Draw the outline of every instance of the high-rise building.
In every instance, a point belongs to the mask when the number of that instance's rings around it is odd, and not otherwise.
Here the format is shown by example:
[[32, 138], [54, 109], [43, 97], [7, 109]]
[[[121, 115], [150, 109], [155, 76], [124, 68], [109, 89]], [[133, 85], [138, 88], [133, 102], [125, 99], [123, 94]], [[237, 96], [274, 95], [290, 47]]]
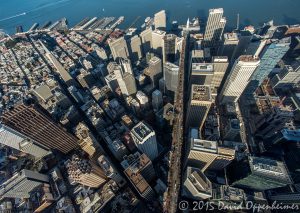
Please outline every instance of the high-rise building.
[[151, 51], [152, 45], [152, 30], [153, 29], [150, 28], [146, 29], [140, 33], [140, 35], [142, 43], [142, 47], [144, 55], [145, 55]]
[[132, 128], [131, 133], [133, 140], [137, 147], [141, 152], [146, 154], [151, 160], [154, 160], [158, 155], [158, 151], [156, 137], [155, 131], [146, 123], [143, 121], [142, 121]]
[[211, 84], [211, 88], [213, 96], [216, 96], [218, 92], [225, 74], [229, 64], [227, 56], [216, 56], [218, 57], [213, 57], [212, 62], [214, 70], [213, 79], [212, 77]]
[[227, 56], [229, 61], [231, 61], [232, 57], [235, 53], [236, 50], [239, 43], [239, 34], [237, 33], [234, 32], [230, 33], [224, 33], [223, 38], [224, 36], [224, 40], [222, 46], [219, 48], [218, 55], [223, 56]]
[[251, 76], [256, 69], [259, 65], [260, 64], [260, 60], [250, 55], [244, 55], [239, 57], [236, 61], [232, 68], [226, 81], [222, 89], [220, 96], [221, 103], [236, 102], [239, 98], [245, 89], [248, 83]]
[[176, 40], [177, 36], [173, 34], [167, 34], [164, 36], [163, 43], [164, 43], [163, 48], [163, 63], [169, 62], [174, 63], [176, 59]]
[[190, 79], [190, 83], [189, 85], [195, 84], [202, 85], [207, 85], [207, 86], [211, 85], [214, 74], [214, 70], [213, 65], [212, 63], [192, 63]]
[[164, 39], [164, 37], [166, 33], [167, 32], [159, 30], [156, 30], [152, 31], [152, 49], [153, 53], [160, 57], [162, 57], [163, 53]]
[[201, 200], [208, 199], [212, 197], [212, 185], [209, 179], [202, 173], [200, 169], [188, 166], [186, 169], [184, 176], [183, 191], [183, 195], [191, 199], [197, 199]]
[[221, 170], [223, 169], [231, 163], [235, 158], [235, 150], [233, 149], [223, 147], [219, 147], [217, 142], [215, 141], [201, 140], [202, 139], [191, 138], [191, 142], [190, 146], [188, 150], [187, 164], [195, 167], [201, 169], [202, 173], [203, 172], [208, 169], [211, 170]]
[[109, 43], [109, 46], [114, 59], [115, 60], [117, 60], [119, 58], [123, 58], [125, 59], [129, 57], [129, 53], [126, 41], [125, 41], [124, 37], [121, 37], [115, 40], [111, 40]]
[[209, 15], [206, 26], [205, 31], [203, 42], [203, 46], [206, 47], [215, 47], [219, 45], [221, 40], [224, 29], [226, 23], [226, 19], [223, 16], [223, 8], [219, 8], [217, 9], [210, 9], [209, 11]]
[[224, 140], [232, 141], [236, 141], [236, 137], [240, 134], [240, 124], [238, 119], [229, 119], [229, 120], [225, 128], [224, 136]]
[[151, 58], [148, 63], [148, 67], [145, 69], [144, 74], [150, 78], [150, 80], [152, 88], [154, 88], [158, 87], [159, 83], [159, 81], [162, 77], [163, 76], [162, 67], [162, 63], [161, 59], [155, 56]]
[[236, 176], [236, 181], [234, 178], [232, 185], [237, 187], [242, 188], [250, 189], [260, 191], [282, 187], [283, 187], [289, 184], [292, 184], [292, 180], [289, 174], [289, 172], [284, 162], [262, 157], [253, 157], [249, 156], [249, 161], [244, 164], [240, 163], [235, 170], [239, 171], [239, 175]]
[[167, 61], [164, 65], [164, 82], [165, 88], [169, 91], [171, 91], [175, 93], [177, 90], [178, 80], [179, 70], [179, 66], [178, 66], [175, 64], [168, 62]]
[[32, 191], [39, 186], [44, 183], [49, 184], [49, 179], [47, 175], [42, 174], [28, 170], [23, 169], [23, 170], [13, 175], [12, 177], [1, 184], [0, 193], [0, 198], [18, 198], [20, 199], [29, 198]]
[[96, 160], [101, 168], [104, 172], [107, 177], [115, 181], [119, 186], [123, 186], [125, 184], [125, 180], [124, 179], [118, 172], [111, 163], [106, 156], [102, 155]]
[[153, 91], [152, 96], [152, 104], [154, 111], [157, 111], [161, 109], [163, 105], [162, 93], [158, 90], [154, 90], [156, 91]]
[[260, 65], [255, 71], [251, 77], [250, 81], [247, 87], [246, 92], [247, 94], [251, 94], [254, 93], [257, 87], [260, 86], [263, 81], [270, 73], [276, 65], [279, 62], [289, 49], [290, 45], [291, 39], [290, 37], [287, 37], [280, 40], [272, 41], [267, 41], [266, 44], [261, 46], [263, 48], [259, 48], [256, 54], [260, 57]]
[[54, 122], [42, 108], [37, 105], [31, 104], [26, 104], [22, 103], [22, 104], [17, 105], [12, 109], [5, 112], [1, 117], [2, 123], [7, 126], [31, 139], [44, 146], [48, 148], [58, 150], [64, 153], [68, 153], [70, 151], [74, 149], [78, 146], [77, 138], [64, 130], [62, 126]]
[[98, 187], [106, 181], [107, 177], [106, 177], [104, 172], [101, 168], [91, 161], [90, 161], [83, 159], [76, 155], [73, 155], [71, 160], [66, 161], [66, 166], [67, 170], [70, 180], [83, 185], [90, 187], [96, 188]]
[[140, 155], [137, 151], [134, 155], [130, 155], [126, 157], [124, 161], [122, 163], [123, 168], [125, 169], [124, 172], [134, 187], [138, 192], [140, 196], [149, 201], [153, 199], [154, 193], [153, 189], [150, 186], [148, 182], [154, 177], [155, 173], [154, 174], [154, 169], [151, 160], [144, 154]]
[[297, 63], [297, 65], [293, 67], [293, 66], [286, 65], [281, 71], [272, 78], [270, 82], [273, 88], [276, 89], [289, 89], [294, 86], [298, 84], [300, 81], [300, 64]]
[[18, 132], [7, 126], [3, 125], [0, 122], [0, 143], [20, 151], [34, 156], [37, 158], [41, 158], [45, 156], [50, 153], [50, 150], [42, 145], [34, 141], [22, 134]]
[[210, 109], [212, 102], [210, 87], [209, 86], [197, 85], [193, 84], [191, 87], [191, 93], [190, 98], [188, 104], [186, 119], [186, 127], [188, 128], [192, 127], [196, 127], [201, 129], [205, 121], [207, 115]]
[[122, 77], [117, 79], [118, 81], [119, 86], [123, 95], [128, 96], [135, 94], [137, 91], [135, 79], [133, 75], [129, 73], [124, 73]]
[[130, 53], [131, 57], [130, 57], [134, 63], [135, 62], [136, 62], [141, 59], [143, 55], [142, 54], [142, 45], [141, 38], [137, 35], [133, 36], [130, 40]]
[[154, 23], [155, 29], [164, 30], [166, 30], [167, 24], [167, 19], [165, 10], [162, 10], [160, 11], [154, 15]]

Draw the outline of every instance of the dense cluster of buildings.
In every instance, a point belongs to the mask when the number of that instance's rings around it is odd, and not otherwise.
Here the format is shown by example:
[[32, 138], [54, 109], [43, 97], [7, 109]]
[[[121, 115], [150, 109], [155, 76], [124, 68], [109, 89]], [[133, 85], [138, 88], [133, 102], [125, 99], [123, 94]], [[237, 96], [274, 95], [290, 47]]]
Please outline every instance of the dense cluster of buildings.
[[[227, 22], [222, 8], [210, 9], [205, 29], [200, 28], [199, 19], [188, 20], [186, 25], [170, 27], [165, 10], [158, 12], [143, 25], [142, 29], [130, 28], [125, 31], [116, 28], [116, 24], [109, 28], [100, 29], [101, 24], [111, 22], [111, 18], [84, 20], [71, 29], [34, 30], [5, 37], [0, 44], [0, 174], [0, 212], [115, 212], [162, 212], [164, 207], [166, 212], [172, 212], [174, 208], [166, 209], [166, 205], [177, 205], [177, 200], [207, 200], [216, 204], [221, 200], [231, 205], [237, 205], [243, 201], [257, 201], [268, 204], [279, 199], [282, 203], [300, 204], [300, 181], [299, 177], [300, 153], [300, 51], [300, 26], [276, 26], [270, 22], [257, 29], [251, 26], [228, 33], [224, 31]], [[174, 181], [169, 174], [178, 171], [180, 190], [176, 191], [171, 200], [168, 193]], [[175, 126], [173, 122], [178, 114], [178, 102], [184, 103], [181, 109], [183, 116], [182, 126]], [[172, 160], [180, 143], [181, 152], [178, 169]], [[174, 139], [177, 129], [182, 130], [184, 137]], [[184, 94], [179, 95], [182, 84]], [[183, 71], [186, 78], [181, 78]]]

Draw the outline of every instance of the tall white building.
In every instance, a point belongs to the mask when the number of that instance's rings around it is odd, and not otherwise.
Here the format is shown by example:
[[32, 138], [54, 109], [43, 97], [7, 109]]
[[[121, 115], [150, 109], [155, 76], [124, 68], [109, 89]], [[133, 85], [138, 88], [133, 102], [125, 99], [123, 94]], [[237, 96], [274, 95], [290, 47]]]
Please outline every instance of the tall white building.
[[152, 48], [153, 54], [154, 52], [157, 56], [162, 57], [163, 48], [164, 44], [164, 37], [166, 33], [165, 31], [159, 30], [154, 30], [152, 33]]
[[157, 111], [162, 108], [163, 104], [162, 94], [159, 90], [155, 90], [154, 92], [153, 90], [152, 97], [152, 105], [154, 110]]
[[138, 60], [142, 58], [143, 54], [142, 56], [142, 43], [141, 38], [137, 35], [133, 36], [130, 40], [130, 52], [131, 58], [133, 62], [137, 62]]
[[45, 156], [50, 153], [49, 149], [36, 142], [22, 134], [14, 130], [7, 126], [3, 125], [0, 122], [0, 143], [20, 151], [34, 156], [37, 158], [41, 158]]
[[140, 33], [140, 35], [142, 43], [142, 47], [144, 55], [146, 55], [146, 53], [150, 52], [150, 51], [152, 47], [152, 30], [153, 29], [149, 28], [145, 30]]
[[127, 58], [129, 57], [129, 53], [126, 41], [125, 41], [124, 37], [120, 37], [119, 39], [113, 40], [109, 42], [109, 46], [114, 59], [115, 60], [119, 58]]
[[164, 64], [164, 80], [165, 88], [169, 91], [171, 91], [175, 93], [177, 91], [178, 79], [179, 70], [179, 66], [176, 65], [172, 63], [168, 62]]
[[221, 40], [224, 29], [226, 23], [226, 19], [223, 16], [223, 8], [219, 8], [217, 9], [210, 9], [209, 11], [209, 15], [206, 26], [204, 37], [203, 41], [204, 47], [215, 47]]
[[144, 153], [152, 160], [154, 160], [158, 155], [158, 153], [157, 144], [155, 131], [146, 123], [142, 121], [143, 122], [139, 122], [136, 126], [132, 128], [131, 133], [132, 138], [137, 147], [140, 151]]
[[221, 85], [223, 78], [228, 67], [229, 63], [227, 56], [216, 56], [218, 57], [213, 57], [212, 62], [214, 68], [214, 72], [213, 77], [211, 81], [211, 85], [212, 95], [215, 96], [216, 96], [219, 89]]
[[145, 108], [144, 109], [148, 107], [149, 103], [149, 100], [146, 94], [139, 90], [138, 92], [137, 90], [136, 96], [137, 100], [138, 100], [141, 107], [141, 108]]
[[204, 123], [211, 106], [212, 102], [210, 87], [209, 86], [197, 85], [193, 84], [191, 88], [191, 93], [190, 98], [188, 104], [186, 119], [186, 125], [188, 128], [191, 127], [196, 127], [201, 129]]
[[244, 55], [239, 57], [234, 64], [225, 84], [220, 95], [220, 99], [222, 104], [230, 102], [236, 102], [239, 98], [243, 92], [249, 82], [250, 77], [259, 65], [260, 64], [260, 60], [250, 55]]
[[155, 14], [154, 17], [154, 23], [155, 29], [164, 30], [166, 30], [167, 24], [167, 19], [165, 10], [161, 10], [161, 11]]

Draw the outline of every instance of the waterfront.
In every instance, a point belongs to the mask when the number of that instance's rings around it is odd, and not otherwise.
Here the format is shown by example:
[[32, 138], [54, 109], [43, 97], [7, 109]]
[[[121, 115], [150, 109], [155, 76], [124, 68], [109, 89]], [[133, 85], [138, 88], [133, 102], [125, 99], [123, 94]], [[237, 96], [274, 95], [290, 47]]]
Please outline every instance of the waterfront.
[[227, 26], [234, 27], [236, 22], [236, 14], [240, 13], [240, 21], [242, 26], [251, 24], [257, 26], [262, 23], [274, 18], [275, 24], [296, 24], [300, 22], [300, 13], [297, 11], [300, 6], [300, 2], [296, 0], [252, 0], [250, 1], [244, 0], [189, 0], [109, 0], [105, 1], [101, 0], [89, 0], [85, 1], [81, 0], [26, 0], [22, 1], [18, 0], [11, 0], [1, 2], [0, 15], [0, 28], [11, 34], [15, 32], [15, 27], [21, 24], [26, 32], [33, 24], [37, 22], [42, 25], [48, 21], [54, 22], [63, 17], [67, 18], [69, 22], [69, 26], [73, 26], [86, 17], [94, 17], [115, 16], [113, 17], [125, 16], [124, 28], [128, 26], [134, 21], [137, 16], [142, 16], [136, 26], [140, 26], [145, 17], [150, 16], [161, 9], [165, 9], [169, 15], [169, 21], [176, 20], [180, 23], [184, 23], [188, 17], [198, 16], [201, 18], [206, 17], [209, 8], [223, 7], [228, 21]]

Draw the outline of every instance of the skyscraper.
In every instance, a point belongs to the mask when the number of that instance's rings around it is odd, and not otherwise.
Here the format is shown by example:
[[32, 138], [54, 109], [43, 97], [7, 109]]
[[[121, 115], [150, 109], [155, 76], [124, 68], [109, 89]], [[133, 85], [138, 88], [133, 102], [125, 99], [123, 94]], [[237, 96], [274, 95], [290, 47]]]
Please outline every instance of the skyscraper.
[[236, 175], [236, 181], [234, 178], [232, 185], [237, 187], [250, 189], [260, 191], [277, 188], [285, 186], [289, 184], [292, 184], [292, 180], [290, 176], [286, 166], [284, 162], [262, 157], [253, 157], [249, 156], [249, 162], [244, 164], [240, 163], [237, 166], [236, 171], [239, 171], [239, 175]]
[[74, 149], [78, 146], [77, 138], [64, 130], [62, 126], [54, 122], [42, 108], [37, 105], [31, 104], [23, 104], [23, 103], [16, 106], [12, 109], [4, 113], [1, 118], [3, 124], [24, 135], [29, 138], [46, 147], [51, 149], [55, 149], [60, 151], [66, 153]]
[[50, 153], [50, 150], [47, 148], [30, 139], [24, 135], [18, 132], [7, 126], [3, 125], [0, 122], [0, 143], [4, 144], [5, 145], [18, 150], [22, 152], [30, 154], [38, 158], [41, 158]]
[[152, 32], [152, 48], [153, 54], [154, 52], [157, 56], [162, 57], [163, 48], [164, 44], [164, 37], [166, 33], [165, 31], [157, 30], [156, 30]]
[[164, 80], [165, 88], [169, 91], [171, 91], [175, 93], [177, 91], [178, 79], [179, 70], [179, 66], [176, 65], [172, 63], [168, 62], [167, 61], [164, 65]]
[[137, 62], [138, 60], [142, 58], [143, 54], [142, 56], [142, 45], [141, 38], [137, 35], [133, 36], [130, 40], [130, 53], [131, 57], [130, 57], [133, 62]]
[[221, 103], [236, 102], [239, 98], [243, 92], [249, 82], [250, 77], [259, 65], [260, 61], [258, 58], [254, 58], [253, 56], [249, 55], [244, 55], [239, 57], [236, 61], [232, 68], [226, 81], [225, 84], [222, 89], [220, 96]]
[[76, 155], [73, 155], [71, 160], [67, 161], [66, 166], [68, 173], [70, 179], [75, 182], [83, 185], [95, 188], [99, 187], [99, 186], [105, 182], [107, 178], [105, 175], [104, 171], [98, 166], [94, 163], [90, 161], [83, 159]]
[[146, 53], [150, 52], [150, 51], [152, 47], [152, 30], [153, 29], [150, 28], [146, 29], [140, 33], [141, 40], [142, 42], [142, 47], [144, 55], [146, 55]]
[[259, 48], [257, 53], [255, 54], [259, 55], [260, 59], [260, 65], [255, 71], [251, 77], [250, 83], [247, 87], [246, 92], [247, 94], [251, 94], [254, 93], [257, 87], [260, 86], [263, 81], [270, 73], [276, 65], [289, 49], [291, 38], [287, 37], [280, 40], [272, 41], [267, 41], [266, 45], [262, 48], [261, 49]]
[[163, 76], [162, 67], [162, 63], [161, 59], [155, 56], [151, 58], [148, 64], [148, 68], [145, 70], [144, 74], [148, 76], [149, 76], [151, 82], [152, 88], [158, 87], [159, 83], [159, 79]]
[[186, 119], [186, 127], [188, 128], [192, 127], [196, 127], [201, 129], [205, 121], [207, 115], [210, 109], [212, 102], [210, 87], [209, 86], [197, 85], [193, 84], [191, 87], [191, 93], [190, 98], [188, 104]]
[[146, 123], [143, 121], [142, 121], [132, 128], [131, 133], [133, 140], [139, 150], [144, 153], [152, 160], [154, 160], [158, 155], [158, 153], [157, 144], [155, 131]]
[[214, 70], [213, 77], [211, 81], [211, 87], [213, 96], [216, 96], [218, 91], [220, 87], [225, 74], [229, 64], [227, 56], [216, 56], [218, 57], [213, 57], [212, 62]]
[[129, 57], [129, 53], [126, 41], [125, 41], [124, 37], [120, 37], [119, 39], [113, 40], [109, 42], [109, 46], [114, 59], [115, 60], [119, 58], [124, 58], [124, 59]]
[[167, 34], [164, 36], [163, 43], [164, 41], [163, 50], [163, 63], [169, 62], [174, 63], [176, 58], [176, 40], [177, 36], [173, 34]]
[[205, 31], [203, 42], [203, 46], [206, 47], [215, 47], [219, 45], [220, 43], [226, 22], [226, 20], [223, 16], [223, 8], [220, 8], [216, 9], [210, 9], [209, 11], [209, 15], [206, 26]]
[[189, 85], [195, 84], [202, 85], [211, 85], [212, 80], [214, 75], [214, 71], [213, 64], [211, 63], [192, 63], [190, 79], [190, 83]]
[[154, 110], [157, 111], [162, 108], [163, 104], [162, 94], [159, 90], [155, 90], [154, 92], [153, 90], [152, 97], [152, 105]]
[[218, 55], [223, 56], [227, 56], [229, 61], [231, 61], [232, 57], [234, 54], [236, 50], [239, 43], [239, 34], [237, 33], [231, 32], [233, 33], [224, 33], [224, 41], [221, 47], [219, 48]]
[[293, 66], [286, 65], [282, 70], [271, 79], [271, 82], [270, 82], [273, 88], [277, 89], [282, 88], [280, 89], [286, 88], [284, 89], [289, 89], [293, 86], [298, 84], [300, 81], [300, 63], [297, 64], [297, 65], [293, 67]]
[[162, 10], [160, 11], [154, 15], [154, 23], [155, 29], [164, 30], [166, 30], [167, 24], [167, 19], [165, 10]]
[[44, 183], [49, 184], [49, 179], [47, 175], [42, 174], [28, 170], [23, 169], [22, 171], [15, 174], [12, 177], [1, 184], [0, 193], [0, 198], [17, 198], [21, 199], [28, 198], [30, 197], [30, 193], [37, 187]]

